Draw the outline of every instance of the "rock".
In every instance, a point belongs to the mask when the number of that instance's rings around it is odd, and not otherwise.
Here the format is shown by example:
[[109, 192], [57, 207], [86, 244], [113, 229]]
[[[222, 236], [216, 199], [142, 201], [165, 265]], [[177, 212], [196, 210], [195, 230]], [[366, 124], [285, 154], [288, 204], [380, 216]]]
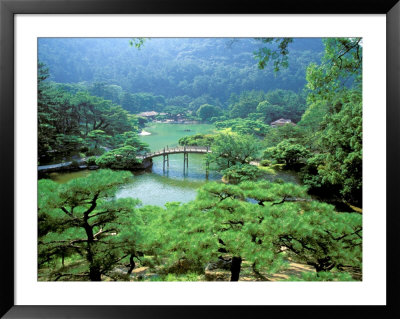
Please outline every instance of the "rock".
[[209, 271], [217, 269], [231, 270], [230, 269], [232, 261], [231, 259], [227, 259], [227, 260], [221, 258], [217, 260], [219, 261], [213, 262], [211, 262], [206, 265], [205, 271]]
[[150, 268], [148, 267], [139, 267], [141, 268], [137, 268], [132, 271], [132, 274], [137, 275], [144, 275], [147, 271]]
[[221, 256], [217, 261], [210, 262], [206, 265], [205, 270], [205, 279], [209, 281], [229, 281], [230, 279], [231, 273], [230, 271], [232, 260], [231, 258], [225, 259], [224, 260]]
[[211, 271], [205, 271], [205, 279], [208, 281], [230, 281], [231, 274], [230, 271], [218, 271], [215, 270]]
[[197, 268], [195, 264], [194, 264], [190, 261], [186, 259], [181, 259], [174, 264], [168, 268], [168, 273], [182, 274], [194, 269]]
[[147, 169], [151, 167], [152, 167], [153, 163], [152, 159], [150, 158], [142, 160], [142, 163], [136, 164], [132, 167], [129, 169], [134, 170], [138, 170]]

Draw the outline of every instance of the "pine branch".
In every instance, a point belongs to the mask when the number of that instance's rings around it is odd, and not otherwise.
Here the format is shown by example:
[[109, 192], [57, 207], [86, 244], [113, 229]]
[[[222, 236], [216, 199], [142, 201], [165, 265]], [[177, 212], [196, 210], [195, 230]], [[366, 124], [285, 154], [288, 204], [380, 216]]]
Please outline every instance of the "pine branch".
[[84, 213], [85, 220], [87, 220], [89, 218], [89, 214], [96, 208], [97, 204], [97, 200], [99, 196], [99, 192], [97, 193], [96, 193], [90, 203], [91, 203], [91, 205], [88, 210]]
[[97, 240], [99, 239], [97, 238], [96, 237], [106, 233], [113, 232], [117, 232], [117, 230], [116, 229], [112, 229], [104, 230], [100, 229], [100, 231], [93, 235], [94, 239], [98, 239]]
[[339, 241], [345, 238], [346, 237], [353, 235], [357, 235], [361, 240], [362, 238], [362, 236], [358, 233], [363, 230], [361, 229], [363, 228], [360, 228], [355, 231], [356, 232], [345, 234], [343, 235], [335, 238], [332, 233], [328, 230], [325, 230], [325, 232], [329, 235], [330, 235], [331, 238], [336, 241]]
[[61, 210], [68, 216], [72, 219], [74, 220], [78, 220], [80, 219], [76, 217], [72, 214], [73, 208], [72, 206], [72, 210], [70, 213], [65, 207], [61, 207]]
[[277, 205], [281, 204], [285, 202], [287, 197], [285, 195], [282, 200], [279, 202], [272, 203], [271, 206]]
[[54, 281], [58, 281], [60, 278], [68, 276], [69, 277], [88, 277], [88, 274], [73, 274], [69, 273], [63, 274], [60, 273], [56, 274], [57, 276], [54, 280]]

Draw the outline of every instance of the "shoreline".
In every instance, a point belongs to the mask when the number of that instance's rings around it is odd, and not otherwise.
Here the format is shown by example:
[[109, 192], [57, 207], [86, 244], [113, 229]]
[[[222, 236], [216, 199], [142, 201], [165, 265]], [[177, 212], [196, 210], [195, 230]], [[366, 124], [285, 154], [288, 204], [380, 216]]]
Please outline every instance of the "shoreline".
[[170, 124], [202, 124], [198, 121], [192, 120], [181, 121], [167, 120], [160, 121], [162, 120], [154, 120], [150, 122], [153, 123]]
[[143, 130], [137, 135], [142, 136], [146, 136], [151, 135], [151, 133], [144, 130]]

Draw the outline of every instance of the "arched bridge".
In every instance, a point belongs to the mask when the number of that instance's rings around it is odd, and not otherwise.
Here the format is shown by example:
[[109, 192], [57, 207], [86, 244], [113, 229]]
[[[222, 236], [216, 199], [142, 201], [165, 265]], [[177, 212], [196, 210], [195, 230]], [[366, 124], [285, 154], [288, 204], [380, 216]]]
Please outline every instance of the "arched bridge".
[[[166, 163], [168, 168], [169, 166], [169, 159], [168, 155], [172, 154], [176, 154], [183, 153], [184, 155], [184, 168], [189, 166], [188, 165], [188, 154], [191, 153], [199, 153], [204, 154], [211, 153], [211, 149], [209, 147], [199, 146], [185, 146], [171, 147], [166, 147], [160, 150], [154, 152], [150, 152], [140, 156], [137, 156], [139, 159], [144, 160], [159, 156], [163, 156], [163, 168], [165, 171], [165, 165]], [[208, 169], [208, 164], [207, 167]]]
[[140, 156], [137, 157], [141, 159], [143, 160], [159, 156], [163, 156], [171, 154], [186, 153], [211, 153], [211, 149], [209, 147], [197, 146], [181, 146], [179, 147], [171, 147], [173, 148], [166, 147], [160, 150], [154, 152], [150, 152]]

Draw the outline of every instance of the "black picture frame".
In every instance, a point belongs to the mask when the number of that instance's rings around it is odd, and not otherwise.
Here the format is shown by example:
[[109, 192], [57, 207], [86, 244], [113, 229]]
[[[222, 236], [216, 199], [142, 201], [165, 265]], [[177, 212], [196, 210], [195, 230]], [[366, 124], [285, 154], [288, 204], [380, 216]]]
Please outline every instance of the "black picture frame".
[[[259, 316], [265, 317], [286, 315], [312, 317], [317, 313], [325, 318], [336, 317], [348, 318], [370, 315], [382, 318], [400, 317], [396, 291], [399, 281], [395, 271], [399, 240], [395, 232], [399, 220], [396, 182], [399, 178], [400, 155], [398, 138], [400, 134], [400, 67], [399, 63], [400, 51], [400, 3], [396, 0], [327, 0], [323, 1], [309, 0], [265, 1], [261, 3], [251, 0], [236, 4], [224, 1], [140, 0], [46, 0], [0, 0], [0, 57], [1, 61], [0, 78], [0, 150], [2, 151], [0, 177], [2, 183], [1, 200], [1, 222], [0, 241], [1, 245], [0, 280], [0, 314], [6, 318], [171, 318], [238, 317], [244, 318]], [[14, 130], [14, 14], [45, 14], [148, 14], [230, 14], [235, 13], [258, 14], [385, 14], [387, 19], [387, 104], [386, 108], [387, 184], [386, 212], [387, 224], [387, 306], [220, 306], [22, 306], [14, 304], [14, 200]]]

